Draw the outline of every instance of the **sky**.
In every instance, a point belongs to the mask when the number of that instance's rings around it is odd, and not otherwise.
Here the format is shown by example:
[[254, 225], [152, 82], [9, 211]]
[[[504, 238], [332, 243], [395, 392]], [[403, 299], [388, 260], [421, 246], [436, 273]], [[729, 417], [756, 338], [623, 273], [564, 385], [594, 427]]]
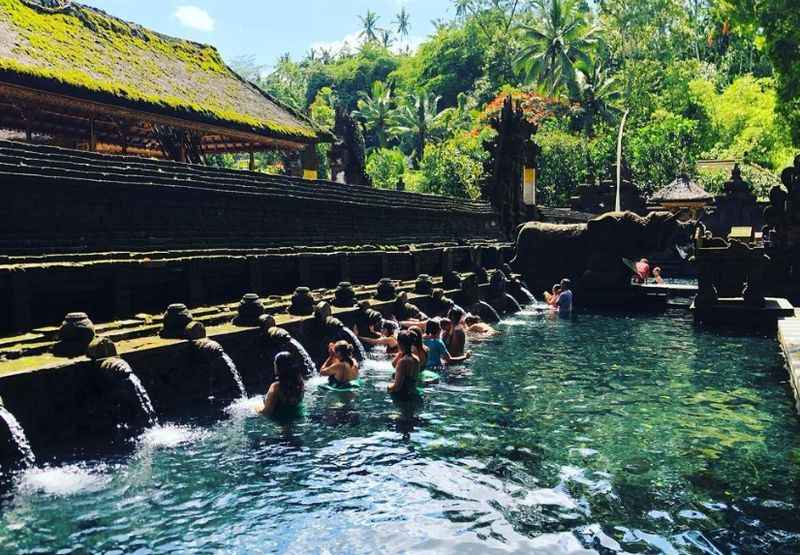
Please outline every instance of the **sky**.
[[415, 46], [433, 31], [432, 19], [452, 17], [453, 13], [452, 0], [78, 0], [82, 3], [99, 8], [117, 17], [134, 22], [158, 32], [216, 46], [228, 63], [242, 56], [254, 56], [257, 64], [269, 69], [281, 54], [289, 52], [294, 60], [301, 58], [313, 47], [339, 48], [344, 40], [355, 40], [360, 30], [359, 15], [364, 15], [369, 8], [380, 16], [378, 26], [389, 28], [401, 6], [405, 5], [411, 16], [410, 43]]

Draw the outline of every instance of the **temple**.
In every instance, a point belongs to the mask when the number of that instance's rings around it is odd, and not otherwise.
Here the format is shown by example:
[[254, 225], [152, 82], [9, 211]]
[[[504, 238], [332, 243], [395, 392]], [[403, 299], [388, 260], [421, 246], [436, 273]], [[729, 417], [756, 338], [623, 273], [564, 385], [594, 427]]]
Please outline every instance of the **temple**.
[[[73, 3], [0, 0], [0, 128], [7, 130], [4, 137], [110, 154], [129, 154], [202, 164], [208, 154], [262, 151], [276, 149], [304, 152], [320, 141], [331, 141], [331, 135], [240, 77], [225, 64], [216, 48], [166, 36], [121, 20], [96, 9]], [[314, 156], [303, 156], [305, 171], [315, 173]]]

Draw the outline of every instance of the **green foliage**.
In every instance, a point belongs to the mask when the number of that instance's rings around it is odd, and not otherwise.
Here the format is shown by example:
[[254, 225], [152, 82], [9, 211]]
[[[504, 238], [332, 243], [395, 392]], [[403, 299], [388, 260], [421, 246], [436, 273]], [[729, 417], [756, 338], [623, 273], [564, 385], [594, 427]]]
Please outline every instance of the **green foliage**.
[[391, 91], [382, 81], [377, 81], [372, 84], [371, 96], [363, 93], [357, 103], [357, 110], [352, 113], [353, 117], [361, 122], [366, 130], [374, 136], [374, 143], [379, 148], [385, 147], [387, 140], [386, 134], [393, 116], [393, 101]]
[[316, 64], [310, 69], [306, 94], [307, 102], [313, 101], [320, 89], [330, 86], [335, 92], [342, 107], [349, 111], [356, 109], [357, 102], [362, 93], [371, 90], [374, 81], [386, 81], [388, 76], [398, 68], [398, 57], [385, 48], [375, 43], [369, 43], [364, 45], [356, 55], [343, 57], [331, 64]]
[[386, 189], [396, 189], [403, 178], [407, 165], [405, 156], [400, 150], [382, 148], [374, 150], [369, 156], [366, 167], [366, 171], [371, 181], [375, 187]]
[[438, 111], [439, 97], [435, 97], [431, 94], [415, 94], [404, 98], [391, 117], [392, 125], [389, 130], [390, 134], [401, 141], [401, 146], [406, 145], [406, 151], [410, 145], [411, 155], [416, 167], [424, 156], [426, 145], [430, 140], [434, 138], [434, 134], [437, 130], [441, 131], [442, 127], [437, 123], [442, 114]]
[[474, 199], [480, 197], [480, 183], [484, 176], [484, 162], [487, 156], [480, 138], [467, 135], [461, 135], [427, 149], [420, 168], [422, 176], [420, 183], [419, 190], [423, 192], [463, 198]]
[[737, 79], [719, 94], [708, 81], [695, 80], [689, 83], [690, 96], [699, 99], [712, 121], [716, 141], [705, 156], [710, 158], [729, 159], [745, 159], [776, 170], [780, 170], [791, 162], [794, 151], [790, 146], [790, 134], [786, 126], [775, 114], [777, 95], [771, 79], [756, 79], [751, 76], [745, 76]]
[[570, 198], [574, 193], [577, 186], [586, 182], [589, 175], [589, 168], [590, 158], [586, 141], [580, 137], [561, 129], [552, 128], [541, 130], [536, 136], [536, 140], [541, 149], [538, 166], [537, 189], [537, 201], [548, 206], [568, 206]]
[[680, 173], [690, 171], [699, 155], [697, 123], [685, 117], [658, 109], [647, 124], [637, 129], [630, 130], [626, 143], [626, 156], [635, 179], [645, 193], [649, 194], [673, 181]]

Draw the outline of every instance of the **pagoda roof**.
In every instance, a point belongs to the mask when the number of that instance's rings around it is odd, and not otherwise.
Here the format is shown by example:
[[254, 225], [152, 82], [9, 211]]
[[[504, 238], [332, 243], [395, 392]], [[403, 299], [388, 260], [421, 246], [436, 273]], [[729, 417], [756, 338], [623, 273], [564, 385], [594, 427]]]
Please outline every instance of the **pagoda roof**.
[[328, 136], [305, 117], [287, 108], [230, 69], [214, 47], [167, 36], [111, 16], [100, 10], [76, 3], [41, 0], [0, 0], [0, 85], [29, 92], [26, 97], [37, 91], [134, 111], [130, 119], [141, 113], [168, 118], [164, 121], [154, 120], [159, 126], [183, 122], [188, 130], [201, 123], [204, 133], [222, 135], [227, 130], [242, 144], [259, 142], [259, 138], [284, 141], [288, 144], [307, 144]]
[[654, 193], [650, 198], [650, 202], [667, 203], [690, 202], [705, 202], [713, 200], [714, 197], [693, 181], [686, 174], [678, 177], [668, 185]]

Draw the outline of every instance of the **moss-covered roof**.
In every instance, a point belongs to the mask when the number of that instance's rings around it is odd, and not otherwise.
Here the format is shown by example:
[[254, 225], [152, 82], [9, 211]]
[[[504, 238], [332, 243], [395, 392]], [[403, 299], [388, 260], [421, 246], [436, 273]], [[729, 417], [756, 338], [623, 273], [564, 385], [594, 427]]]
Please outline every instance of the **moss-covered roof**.
[[308, 141], [318, 137], [314, 126], [302, 117], [281, 106], [253, 85], [245, 81], [226, 66], [215, 48], [163, 35], [113, 17], [99, 10], [74, 3], [55, 9], [46, 8], [34, 0], [0, 0], [0, 81], [34, 83], [48, 89], [89, 96], [94, 99], [152, 111], [185, 119], [194, 119], [274, 137]]
[[653, 202], [667, 203], [684, 202], [705, 202], [713, 200], [713, 196], [707, 192], [685, 175], [681, 175], [668, 185], [652, 195], [650, 199]]

